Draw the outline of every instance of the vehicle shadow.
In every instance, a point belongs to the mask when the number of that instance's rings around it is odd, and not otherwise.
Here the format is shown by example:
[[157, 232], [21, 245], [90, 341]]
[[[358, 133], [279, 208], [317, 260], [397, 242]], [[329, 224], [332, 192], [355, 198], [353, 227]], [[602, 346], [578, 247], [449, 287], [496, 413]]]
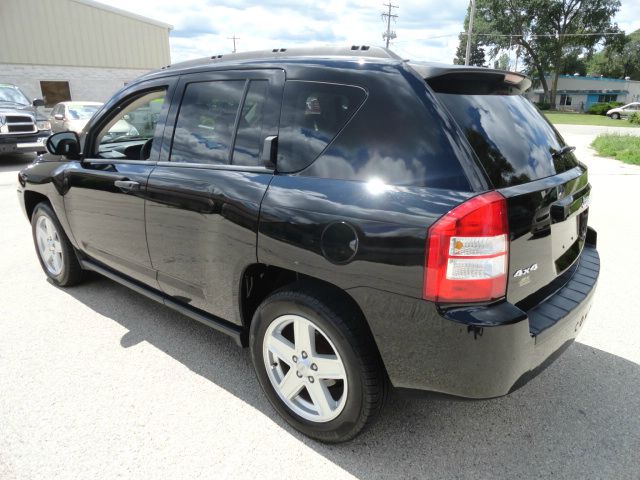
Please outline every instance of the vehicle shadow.
[[324, 445], [306, 438], [289, 427], [276, 414], [261, 391], [252, 369], [248, 351], [240, 349], [227, 337], [168, 309], [110, 280], [94, 275], [87, 283], [64, 291], [98, 313], [119, 323], [129, 331], [120, 339], [123, 349], [146, 341], [189, 368], [265, 414], [306, 445], [358, 478], [594, 478], [639, 479], [640, 472], [640, 365], [580, 343], [572, 345], [558, 361], [523, 388], [506, 397], [483, 401], [470, 401], [421, 392], [393, 391], [382, 415], [371, 427], [353, 441], [342, 445]]
[[0, 173], [11, 172], [17, 172], [19, 171], [31, 163], [36, 158], [36, 154], [30, 154], [4, 154], [0, 155]]

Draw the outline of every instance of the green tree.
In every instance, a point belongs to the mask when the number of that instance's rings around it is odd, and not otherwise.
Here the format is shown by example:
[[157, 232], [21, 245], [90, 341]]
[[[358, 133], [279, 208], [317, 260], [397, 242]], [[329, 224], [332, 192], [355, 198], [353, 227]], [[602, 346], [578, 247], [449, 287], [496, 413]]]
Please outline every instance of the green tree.
[[498, 59], [494, 61], [494, 67], [495, 69], [504, 70], [509, 70], [510, 66], [510, 62], [509, 55], [506, 53], [502, 53]]
[[[620, 0], [477, 0], [477, 15], [480, 19], [478, 23], [485, 44], [493, 48], [494, 52], [516, 45], [521, 47], [527, 69], [537, 77], [550, 103], [555, 104], [555, 100], [559, 75], [565, 68], [565, 62], [570, 55], [578, 55], [591, 49], [604, 37], [600, 33], [615, 31], [618, 27], [611, 20], [620, 7]], [[547, 72], [552, 72], [550, 86], [545, 77]]]
[[593, 55], [588, 63], [587, 72], [590, 75], [601, 75], [609, 77], [620, 78], [630, 77], [635, 80], [640, 80], [640, 29], [624, 37], [621, 36], [613, 39], [608, 43], [603, 50]]
[[[485, 66], [485, 51], [477, 35], [471, 35], [471, 42], [470, 59], [469, 64], [475, 66]], [[459, 36], [459, 45], [456, 51], [456, 55], [453, 61], [454, 64], [463, 65], [465, 64], [467, 37], [468, 37], [466, 33], [461, 33]], [[464, 32], [467, 32], [468, 28], [470, 11], [470, 7], [468, 7], [464, 23]]]

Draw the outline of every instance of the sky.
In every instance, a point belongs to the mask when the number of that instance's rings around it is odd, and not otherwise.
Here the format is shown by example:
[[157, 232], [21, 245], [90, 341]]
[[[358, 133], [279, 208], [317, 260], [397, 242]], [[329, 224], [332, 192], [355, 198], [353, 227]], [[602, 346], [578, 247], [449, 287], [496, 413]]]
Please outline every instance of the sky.
[[[234, 46], [230, 37], [236, 36], [238, 52], [298, 46], [345, 45], [384, 45], [382, 34], [386, 27], [381, 17], [385, 0], [297, 0], [100, 0], [105, 4], [167, 23], [174, 27], [170, 35], [171, 63], [217, 54], [230, 53]], [[400, 6], [392, 11], [399, 16], [392, 26], [397, 35], [390, 48], [405, 58], [451, 63], [454, 57], [469, 0], [394, 0], [392, 4]], [[640, 28], [640, 0], [622, 0], [622, 6], [615, 19], [622, 30], [630, 32]]]

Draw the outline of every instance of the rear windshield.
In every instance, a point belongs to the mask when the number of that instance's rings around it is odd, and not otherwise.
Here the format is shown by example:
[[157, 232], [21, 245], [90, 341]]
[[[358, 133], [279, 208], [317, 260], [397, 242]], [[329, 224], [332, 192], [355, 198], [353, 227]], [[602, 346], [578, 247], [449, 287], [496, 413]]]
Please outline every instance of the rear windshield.
[[520, 95], [476, 95], [445, 93], [436, 93], [437, 97], [448, 109], [464, 132], [468, 141], [474, 150], [495, 188], [517, 185], [557, 174], [575, 167], [578, 163], [574, 155], [569, 153], [554, 158], [553, 153], [565, 146], [561, 138], [551, 125], [530, 101]]

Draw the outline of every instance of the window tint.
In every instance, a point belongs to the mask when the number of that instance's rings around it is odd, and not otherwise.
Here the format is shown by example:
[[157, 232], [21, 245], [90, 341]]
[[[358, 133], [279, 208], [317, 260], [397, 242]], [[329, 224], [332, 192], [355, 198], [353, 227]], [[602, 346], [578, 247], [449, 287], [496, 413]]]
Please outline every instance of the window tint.
[[367, 96], [365, 91], [359, 87], [299, 81], [289, 81], [285, 84], [278, 143], [278, 168], [283, 171], [298, 171], [312, 163], [348, 121]]
[[565, 144], [551, 125], [529, 101], [520, 95], [464, 95], [437, 93], [438, 97], [446, 106], [462, 129], [495, 187], [500, 188], [524, 183], [561, 173], [574, 167], [578, 164], [574, 155], [570, 153], [554, 158], [552, 153], [562, 148]]
[[260, 151], [262, 139], [262, 133], [265, 103], [268, 84], [266, 80], [251, 81], [244, 102], [239, 120], [235, 143], [232, 163], [236, 165], [256, 166], [261, 165], [260, 158]]
[[175, 129], [170, 160], [174, 162], [182, 162], [212, 164], [228, 164], [231, 143], [233, 138], [235, 122], [245, 85], [245, 80], [230, 80], [193, 83], [187, 85], [178, 116]]

